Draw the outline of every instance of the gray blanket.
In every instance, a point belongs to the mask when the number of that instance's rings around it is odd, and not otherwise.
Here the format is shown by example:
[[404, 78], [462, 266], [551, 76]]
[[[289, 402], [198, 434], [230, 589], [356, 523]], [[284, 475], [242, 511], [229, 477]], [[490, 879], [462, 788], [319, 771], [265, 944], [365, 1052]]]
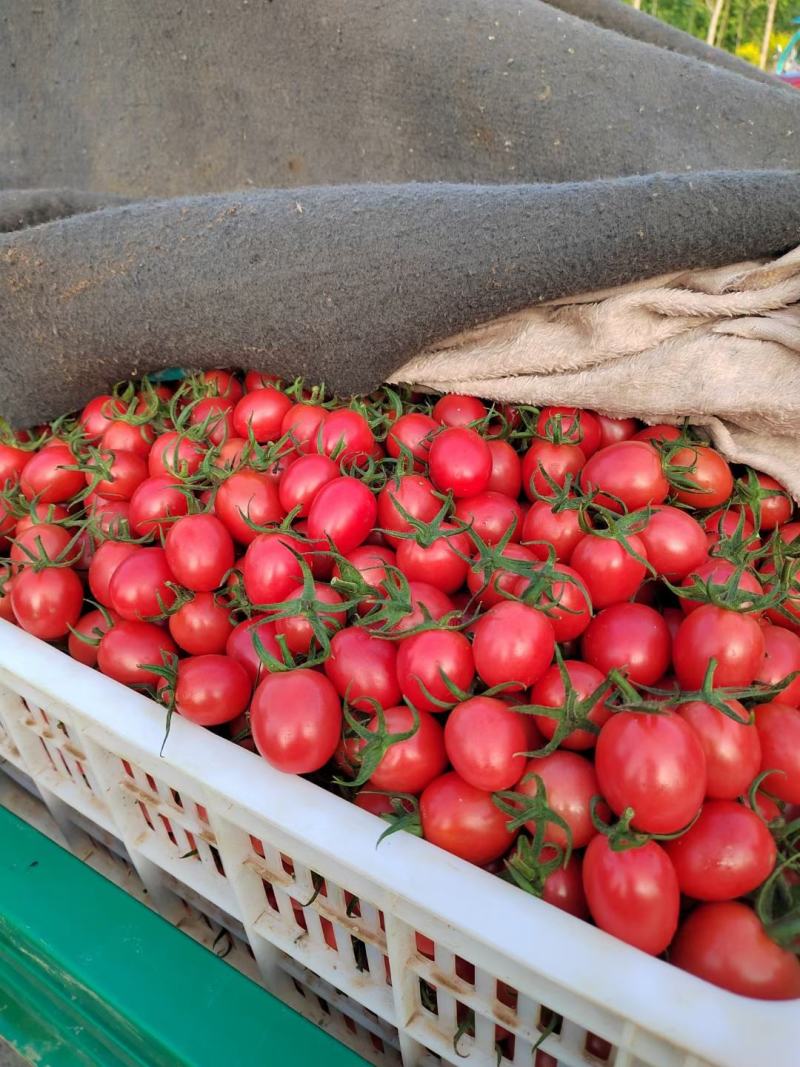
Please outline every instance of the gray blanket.
[[341, 392], [367, 391], [422, 348], [462, 330], [539, 302], [679, 270], [778, 254], [800, 243], [800, 93], [613, 0], [385, 0], [218, 0], [214, 5], [168, 0], [61, 0], [36, 7], [18, 0], [5, 7], [0, 53], [0, 411], [18, 425], [61, 413], [118, 379], [167, 366], [251, 365], [322, 380]]

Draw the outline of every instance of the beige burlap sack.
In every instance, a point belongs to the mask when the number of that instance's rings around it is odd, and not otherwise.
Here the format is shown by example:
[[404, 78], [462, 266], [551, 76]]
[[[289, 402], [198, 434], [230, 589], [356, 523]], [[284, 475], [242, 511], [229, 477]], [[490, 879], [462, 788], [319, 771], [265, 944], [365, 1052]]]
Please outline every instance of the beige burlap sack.
[[667, 275], [614, 290], [592, 293], [533, 308], [463, 333], [421, 353], [398, 370], [390, 380], [448, 392], [470, 393], [496, 400], [536, 404], [565, 404], [593, 408], [613, 417], [637, 416], [651, 423], [688, 421], [707, 428], [717, 447], [733, 461], [747, 463], [776, 477], [800, 503], [800, 252], [799, 248], [778, 259], [760, 263], [740, 263], [724, 268]]

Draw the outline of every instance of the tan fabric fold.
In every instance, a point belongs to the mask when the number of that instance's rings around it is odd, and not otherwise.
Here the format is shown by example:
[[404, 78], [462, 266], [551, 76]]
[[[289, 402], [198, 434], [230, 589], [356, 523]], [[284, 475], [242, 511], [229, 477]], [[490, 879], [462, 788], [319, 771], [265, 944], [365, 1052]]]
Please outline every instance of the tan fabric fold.
[[392, 376], [391, 381], [446, 392], [467, 392], [500, 401], [540, 404], [566, 404], [591, 408], [615, 417], [636, 416], [647, 422], [689, 423], [707, 428], [717, 447], [732, 461], [748, 463], [776, 477], [800, 503], [800, 247], [776, 260], [735, 264], [724, 268], [671, 274], [614, 290], [586, 294], [540, 306], [479, 326], [420, 353]]

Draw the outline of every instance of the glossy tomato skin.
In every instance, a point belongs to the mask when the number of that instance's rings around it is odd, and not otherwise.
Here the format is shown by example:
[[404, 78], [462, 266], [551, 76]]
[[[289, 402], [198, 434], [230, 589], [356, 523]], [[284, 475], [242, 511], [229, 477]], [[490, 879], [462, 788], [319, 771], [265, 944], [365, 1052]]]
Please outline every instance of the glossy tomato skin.
[[304, 554], [304, 545], [290, 534], [278, 533], [261, 533], [250, 543], [244, 558], [243, 577], [246, 594], [254, 605], [279, 603], [303, 581], [303, 573], [298, 557]]
[[[317, 640], [306, 610], [295, 614], [283, 616], [275, 620], [275, 629], [276, 637], [282, 637], [292, 655], [306, 655]], [[346, 612], [341, 609], [342, 597], [327, 583], [314, 582], [314, 598], [319, 606], [315, 611], [318, 621], [325, 625], [326, 632], [331, 633], [343, 626], [346, 620]], [[289, 593], [284, 602], [286, 606], [300, 594], [298, 590]]]
[[555, 552], [556, 560], [563, 563], [571, 563], [571, 558], [577, 544], [586, 536], [580, 526], [578, 510], [570, 510], [554, 511], [552, 504], [546, 501], [535, 501], [524, 517], [521, 540], [538, 559], [547, 560], [551, 547]]
[[250, 717], [252, 733], [259, 752], [271, 765], [286, 773], [305, 774], [319, 769], [332, 757], [339, 742], [342, 724], [342, 712], [340, 699], [329, 679], [319, 672], [304, 667], [292, 671], [267, 675], [257, 688], [251, 704]]
[[741, 538], [748, 551], [755, 552], [761, 547], [761, 540], [755, 535], [753, 523], [747, 518], [741, 519], [741, 508], [737, 506], [731, 506], [712, 511], [703, 521], [703, 526], [706, 533], [709, 550], [712, 554], [716, 553], [721, 542], [726, 541], [738, 534]]
[[542, 676], [552, 661], [555, 645], [553, 626], [543, 613], [520, 603], [509, 601], [494, 606], [480, 619], [475, 629], [473, 652], [477, 673], [489, 688], [502, 683], [510, 692], [526, 688], [536, 683]]
[[232, 398], [222, 397], [208, 397], [192, 403], [189, 419], [190, 426], [201, 428], [200, 432], [214, 445], [220, 445], [230, 438], [237, 435], [233, 425], [233, 415], [234, 403]]
[[[114, 451], [126, 451], [134, 453], [144, 460], [148, 461], [150, 451], [155, 439], [155, 432], [150, 424], [137, 425], [121, 420], [115, 420], [110, 423], [103, 433], [100, 442], [102, 448]], [[149, 477], [149, 462], [147, 468]]]
[[98, 647], [97, 662], [101, 672], [121, 683], [134, 686], [157, 683], [159, 677], [146, 669], [145, 665], [163, 666], [162, 655], [173, 655], [176, 651], [176, 646], [165, 629], [153, 623], [121, 620], [103, 636]]
[[431, 417], [421, 412], [410, 412], [399, 417], [392, 425], [387, 435], [386, 446], [388, 454], [397, 459], [402, 453], [402, 449], [408, 450], [414, 458], [414, 470], [423, 470], [427, 462], [432, 437], [439, 428], [439, 423]]
[[189, 503], [186, 493], [179, 487], [174, 476], [160, 476], [149, 478], [140, 483], [132, 494], [128, 516], [131, 532], [138, 537], [154, 535], [168, 528], [171, 519], [188, 514]]
[[634, 684], [654, 685], [666, 672], [670, 663], [670, 639], [668, 627], [660, 613], [646, 605], [632, 603], [614, 604], [601, 611], [591, 622], [582, 637], [583, 659], [605, 674], [614, 668], [623, 669]]
[[436, 497], [434, 487], [429, 479], [420, 475], [404, 475], [397, 479], [391, 479], [378, 495], [378, 509], [377, 524], [382, 530], [387, 531], [386, 538], [390, 545], [396, 548], [401, 544], [401, 539], [393, 535], [393, 531], [404, 533], [412, 532], [414, 528], [398, 509], [397, 505], [414, 519], [424, 523], [430, 522], [437, 514], [441, 508], [441, 500]]
[[536, 425], [536, 432], [542, 437], [551, 439], [557, 435], [560, 439], [569, 443], [579, 445], [587, 460], [601, 445], [601, 428], [599, 418], [590, 411], [564, 406], [546, 406], [541, 409]]
[[600, 425], [600, 435], [599, 448], [604, 448], [616, 443], [632, 439], [641, 427], [635, 418], [614, 418], [595, 413], [595, 417]]
[[378, 519], [378, 503], [366, 484], [356, 478], [336, 478], [324, 484], [315, 497], [308, 512], [308, 536], [326, 544], [330, 539], [338, 553], [352, 552], [359, 544], [363, 544]]
[[148, 455], [148, 467], [151, 478], [168, 477], [173, 484], [176, 480], [176, 476], [193, 474], [197, 471], [206, 451], [200, 443], [174, 431], [169, 431], [156, 438]]
[[487, 442], [474, 430], [463, 427], [448, 428], [436, 435], [432, 441], [429, 456], [430, 477], [435, 487], [443, 492], [451, 491], [456, 498], [474, 496], [485, 491], [490, 481], [492, 466], [492, 457]]
[[238, 662], [224, 655], [210, 654], [188, 657], [179, 661], [175, 694], [175, 709], [184, 717], [202, 726], [211, 726], [229, 722], [241, 715], [249, 703], [251, 692], [251, 682], [247, 672]]
[[[563, 708], [566, 697], [566, 692], [559, 665], [552, 665], [531, 690], [530, 703], [558, 711]], [[571, 685], [579, 700], [583, 701], [598, 689], [606, 678], [600, 671], [583, 661], [567, 659], [563, 664]], [[598, 734], [580, 728], [574, 730], [561, 740], [559, 747], [567, 750], [584, 751], [595, 747]], [[588, 719], [599, 729], [607, 721], [611, 714], [602, 693], [588, 711]], [[559, 719], [542, 714], [534, 716], [534, 720], [543, 737], [548, 740], [555, 735]], [[606, 698], [610, 692], [610, 687], [606, 691]]]
[[[508, 601], [508, 597], [504, 594], [511, 593], [518, 582], [520, 576], [503, 567], [502, 563], [487, 575], [483, 567], [477, 562], [469, 567], [467, 574], [467, 587], [469, 592], [481, 605], [484, 610]], [[515, 560], [530, 564], [532, 572], [536, 558], [531, 550], [521, 545], [510, 543], [503, 548], [500, 555], [504, 559]]]
[[260, 534], [253, 526], [261, 527], [280, 522], [284, 515], [275, 483], [268, 474], [247, 469], [242, 469], [235, 472], [219, 485], [214, 500], [214, 512], [238, 543], [250, 545]]
[[602, 608], [628, 600], [636, 594], [647, 574], [647, 568], [632, 552], [646, 561], [648, 557], [643, 541], [635, 534], [628, 535], [626, 539], [631, 551], [616, 540], [588, 533], [576, 545], [571, 555], [571, 565], [584, 581], [595, 608]]
[[619, 816], [629, 808], [633, 809], [632, 827], [647, 833], [670, 834], [685, 828], [701, 808], [706, 789], [706, 765], [704, 751], [696, 734], [687, 723], [672, 711], [660, 713], [617, 712], [602, 727], [596, 746], [595, 762], [600, 791], [615, 814]]
[[194, 656], [223, 653], [228, 639], [234, 628], [229, 616], [229, 610], [224, 604], [217, 601], [211, 592], [198, 592], [169, 617], [168, 625], [171, 636], [182, 650]]
[[210, 592], [222, 585], [225, 575], [234, 565], [234, 546], [232, 538], [224, 524], [212, 514], [197, 514], [184, 516], [171, 525], [167, 533], [164, 548], [168, 565], [179, 583], [194, 592]]
[[[537, 777], [544, 783], [548, 807], [566, 822], [570, 831], [572, 848], [585, 847], [597, 833], [591, 818], [591, 800], [600, 793], [597, 776], [590, 760], [574, 752], [557, 750], [547, 756], [535, 757], [528, 762], [516, 791], [524, 795], [536, 796], [538, 788]], [[569, 842], [564, 828], [553, 822], [548, 822], [544, 832], [544, 842], [565, 848]], [[536, 831], [536, 820], [530, 820], [525, 825], [533, 835]], [[601, 816], [608, 815], [608, 808], [602, 803], [598, 811]]]
[[[749, 570], [740, 571], [733, 563], [721, 558], [711, 557], [688, 573], [680, 584], [684, 587], [690, 587], [697, 582], [710, 583], [709, 587], [712, 594], [721, 595], [725, 588], [733, 587], [734, 581], [739, 592], [748, 592], [760, 597], [762, 590], [761, 584], [755, 574]], [[690, 614], [702, 605], [704, 601], [684, 597], [680, 598], [680, 606], [685, 615]]]
[[[776, 495], [763, 496], [760, 502], [760, 531], [772, 531], [789, 520], [792, 514], [793, 508], [792, 501], [781, 484], [766, 474], [756, 473], [756, 479], [762, 489]], [[751, 521], [755, 523], [755, 515], [753, 509], [745, 506], [745, 513]]]
[[164, 549], [159, 548], [137, 548], [137, 550], [122, 561], [114, 571], [109, 584], [109, 595], [112, 609], [125, 620], [142, 620], [161, 615], [171, 607], [176, 598], [175, 590], [167, 583], [174, 583], [175, 579], [169, 567]]
[[291, 433], [293, 440], [302, 452], [316, 452], [321, 441], [321, 428], [327, 416], [327, 410], [318, 405], [299, 403], [292, 406], [286, 413], [283, 419], [281, 429], [281, 435]]
[[357, 411], [344, 408], [328, 412], [322, 424], [322, 453], [334, 457], [337, 462], [346, 464], [360, 461], [372, 455], [376, 445], [375, 438], [365, 417]]
[[774, 839], [760, 816], [737, 801], [725, 800], [706, 800], [696, 822], [679, 838], [663, 844], [675, 868], [681, 892], [695, 900], [712, 901], [732, 900], [749, 894], [765, 881], [775, 866], [777, 851]]
[[579, 445], [566, 443], [558, 444], [545, 440], [535, 440], [522, 457], [522, 485], [525, 493], [531, 501], [536, 501], [540, 497], [549, 498], [556, 495], [551, 482], [561, 488], [570, 477], [574, 483], [587, 460]]
[[654, 424], [643, 428], [634, 434], [632, 439], [653, 442], [667, 442], [677, 440], [682, 433], [678, 427], [666, 424]]
[[[426, 712], [418, 712], [418, 728], [410, 738], [391, 744], [376, 767], [369, 781], [368, 787], [395, 793], [418, 794], [445, 770], [448, 763], [442, 727], [438, 720]], [[414, 727], [414, 717], [408, 706], [401, 705], [384, 710], [385, 727], [390, 734], [406, 732]], [[376, 731], [379, 719], [375, 715], [368, 724], [368, 729]], [[356, 745], [356, 753], [360, 746]]]
[[439, 424], [451, 427], [463, 427], [482, 419], [487, 415], [487, 409], [483, 402], [474, 396], [454, 394], [446, 394], [440, 398], [434, 406], [432, 413], [433, 419]]
[[423, 545], [413, 538], [398, 539], [396, 565], [410, 581], [425, 582], [447, 593], [452, 593], [461, 588], [465, 581], [469, 564], [462, 556], [469, 556], [472, 550], [472, 543], [467, 533], [459, 531], [458, 527], [451, 523], [442, 523], [440, 529], [442, 536], [438, 537], [428, 545]]
[[753, 616], [707, 604], [698, 608], [686, 617], [679, 628], [673, 646], [673, 659], [675, 673], [682, 688], [691, 691], [701, 689], [711, 659], [715, 659], [717, 664], [713, 678], [714, 687], [742, 687], [751, 685], [760, 667], [764, 652], [764, 639], [761, 627]]
[[[535, 602], [530, 600], [526, 601], [543, 613], [552, 625], [556, 642], [560, 644], [574, 640], [584, 632], [592, 617], [592, 602], [585, 584], [580, 574], [568, 565], [554, 564], [552, 570], [552, 579]], [[536, 572], [533, 578], [533, 586], [528, 578], [520, 576], [512, 587], [514, 594], [522, 598], [530, 588], [536, 589]], [[536, 563], [535, 570], [540, 571], [543, 565]]]
[[237, 624], [226, 638], [225, 654], [234, 659], [244, 667], [253, 682], [270, 671], [259, 657], [253, 638], [256, 633], [265, 650], [278, 661], [283, 661], [282, 651], [277, 643], [275, 632], [275, 625], [266, 614], [258, 614]]
[[698, 487], [691, 489], [680, 489], [675, 492], [675, 498], [682, 503], [701, 509], [717, 508], [730, 499], [734, 486], [733, 474], [727, 462], [720, 454], [710, 447], [699, 445], [693, 445], [678, 450], [671, 459], [671, 463], [676, 466], [695, 467], [686, 476]]
[[[781, 682], [796, 671], [800, 671], [800, 636], [780, 626], [767, 625], [763, 628], [764, 646], [764, 653], [760, 667], [756, 676], [756, 681], [771, 685]], [[778, 698], [779, 702], [794, 707], [800, 707], [800, 675], [783, 690]]]
[[512, 710], [502, 701], [492, 697], [477, 696], [459, 704], [451, 711], [445, 727], [444, 738], [447, 756], [455, 771], [469, 784], [479, 789], [490, 791], [509, 789], [521, 778], [526, 764], [527, 737], [521, 715]]
[[660, 456], [654, 448], [646, 442], [625, 440], [600, 449], [588, 460], [581, 473], [580, 484], [584, 490], [595, 494], [596, 501], [613, 511], [621, 511], [623, 506], [629, 511], [663, 503], [669, 492], [669, 485], [663, 472]]
[[488, 445], [492, 459], [491, 476], [486, 490], [503, 494], [515, 500], [519, 497], [522, 485], [522, 467], [520, 457], [513, 447], [507, 441], [497, 440], [489, 440]]
[[397, 677], [402, 695], [408, 702], [419, 710], [439, 712], [447, 709], [441, 705], [452, 705], [458, 699], [447, 684], [445, 678], [459, 691], [467, 691], [474, 680], [475, 668], [471, 645], [463, 633], [455, 630], [433, 629], [404, 638], [399, 644], [397, 654]]
[[508, 817], [497, 808], [490, 793], [469, 785], [456, 772], [449, 772], [436, 779], [424, 790], [420, 799], [420, 814], [424, 839], [472, 863], [482, 866], [502, 856], [512, 845], [516, 834], [507, 828]]
[[279, 482], [278, 492], [281, 508], [286, 514], [298, 507], [297, 517], [307, 517], [314, 498], [324, 485], [338, 477], [340, 473], [338, 465], [328, 457], [320, 454], [309, 453], [301, 456], [284, 471]]
[[282, 425], [284, 417], [293, 405], [289, 397], [272, 387], [265, 387], [248, 392], [237, 402], [233, 412], [233, 429], [239, 437], [247, 439], [250, 431], [257, 442], [261, 444], [278, 440], [282, 435]]
[[737, 902], [718, 902], [701, 905], [684, 920], [670, 951], [670, 963], [720, 987], [744, 996], [768, 1000], [786, 1000], [800, 997], [800, 960], [795, 954], [772, 941], [755, 913], [747, 905]]
[[679, 581], [706, 560], [708, 547], [705, 532], [699, 522], [686, 512], [668, 505], [661, 505], [653, 508], [650, 518], [638, 535], [646, 550], [646, 557], [658, 576], [666, 578], [673, 582]]
[[60, 562], [62, 558], [75, 561], [80, 549], [74, 544], [68, 554], [67, 549], [75, 531], [54, 523], [39, 523], [27, 527], [21, 531], [17, 530], [8, 555], [12, 563], [18, 566], [24, 566], [33, 562], [47, 559], [53, 562]]
[[21, 628], [45, 641], [53, 640], [65, 636], [78, 621], [83, 601], [83, 587], [80, 579], [72, 569], [64, 567], [48, 567], [38, 571], [25, 569], [15, 577], [11, 591], [11, 604], [15, 618]]
[[510, 541], [520, 541], [522, 529], [522, 508], [516, 500], [497, 492], [487, 490], [473, 497], [466, 497], [458, 500], [454, 512], [456, 519], [473, 530], [481, 540], [490, 545], [497, 545], [508, 530], [512, 530]]
[[32, 453], [26, 450], [0, 442], [0, 489], [12, 484], [17, 484], [22, 471], [27, 464], [31, 457]]
[[69, 448], [65, 444], [56, 443], [36, 453], [29, 453], [29, 458], [20, 475], [19, 484], [23, 494], [29, 501], [36, 496], [41, 503], [58, 503], [66, 501], [86, 488], [84, 473], [80, 470], [75, 470], [76, 460]]
[[138, 546], [124, 542], [104, 541], [97, 549], [93, 557], [88, 570], [88, 583], [90, 592], [93, 598], [105, 607], [111, 607], [110, 581], [115, 571], [122, 562], [137, 551]]
[[[542, 897], [544, 901], [581, 919], [589, 919], [589, 913], [582, 881], [582, 857], [575, 852], [570, 858], [565, 867], [559, 866], [546, 877]], [[545, 848], [543, 859], [548, 855]]]
[[124, 413], [126, 409], [123, 401], [119, 398], [115, 398], [110, 394], [102, 394], [95, 397], [85, 405], [78, 419], [87, 438], [93, 441], [98, 440], [111, 423], [114, 417]]
[[455, 606], [452, 600], [440, 589], [426, 582], [416, 581], [410, 581], [408, 585], [409, 589], [409, 610], [391, 628], [392, 633], [401, 633], [412, 630], [431, 621], [437, 621], [449, 615], [455, 611]]
[[401, 694], [397, 679], [397, 650], [394, 642], [375, 637], [359, 627], [346, 627], [335, 634], [331, 640], [331, 653], [324, 665], [325, 672], [339, 695], [345, 699], [351, 707], [366, 711], [374, 711], [374, 701], [385, 709], [400, 704]]
[[[97, 647], [100, 639], [119, 619], [113, 612], [108, 619], [101, 611], [94, 609], [81, 616], [68, 637], [68, 650], [71, 657], [88, 666], [95, 666], [97, 662]], [[91, 645], [76, 635], [81, 634], [97, 642]]]
[[772, 770], [783, 773], [772, 773], [763, 781], [762, 789], [791, 804], [800, 804], [800, 711], [776, 700], [756, 707], [756, 725], [762, 749], [761, 771]]
[[107, 500], [130, 500], [135, 490], [148, 476], [148, 469], [144, 458], [135, 452], [125, 451], [112, 452], [103, 449], [100, 454], [100, 462], [108, 466], [108, 476], [97, 479], [97, 471], [87, 470], [85, 474], [86, 484], [92, 487], [97, 495]]
[[590, 913], [599, 928], [651, 955], [659, 955], [670, 944], [678, 924], [680, 897], [677, 875], [664, 849], [653, 840], [642, 846], [618, 852], [612, 850], [605, 836], [598, 834], [591, 840], [584, 856], [583, 869], [583, 882]]
[[750, 713], [737, 701], [730, 699], [727, 703], [741, 721], [737, 722], [712, 705], [699, 701], [683, 704], [678, 707], [677, 712], [697, 735], [705, 754], [707, 775], [706, 797], [733, 800], [747, 793], [749, 786], [760, 771], [761, 761], [761, 748], [759, 736], [754, 724], [748, 722]]

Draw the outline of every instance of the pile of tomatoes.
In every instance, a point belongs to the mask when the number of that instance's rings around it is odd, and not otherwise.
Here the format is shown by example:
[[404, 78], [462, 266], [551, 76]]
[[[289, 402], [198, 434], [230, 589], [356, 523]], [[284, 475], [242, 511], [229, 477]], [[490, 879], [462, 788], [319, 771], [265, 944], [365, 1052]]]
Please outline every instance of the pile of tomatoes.
[[347, 403], [261, 373], [218, 370], [187, 377], [178, 384], [129, 383], [91, 401], [80, 414], [15, 436], [5, 432], [0, 450], [0, 616], [122, 683], [145, 690], [174, 712], [255, 751], [280, 771], [304, 775], [386, 820], [386, 833], [405, 828], [641, 949], [732, 991], [759, 998], [800, 998], [798, 845], [800, 830], [800, 527], [787, 492], [770, 477], [730, 464], [691, 430], [559, 407], [491, 406], [469, 396], [430, 397], [390, 389]]

